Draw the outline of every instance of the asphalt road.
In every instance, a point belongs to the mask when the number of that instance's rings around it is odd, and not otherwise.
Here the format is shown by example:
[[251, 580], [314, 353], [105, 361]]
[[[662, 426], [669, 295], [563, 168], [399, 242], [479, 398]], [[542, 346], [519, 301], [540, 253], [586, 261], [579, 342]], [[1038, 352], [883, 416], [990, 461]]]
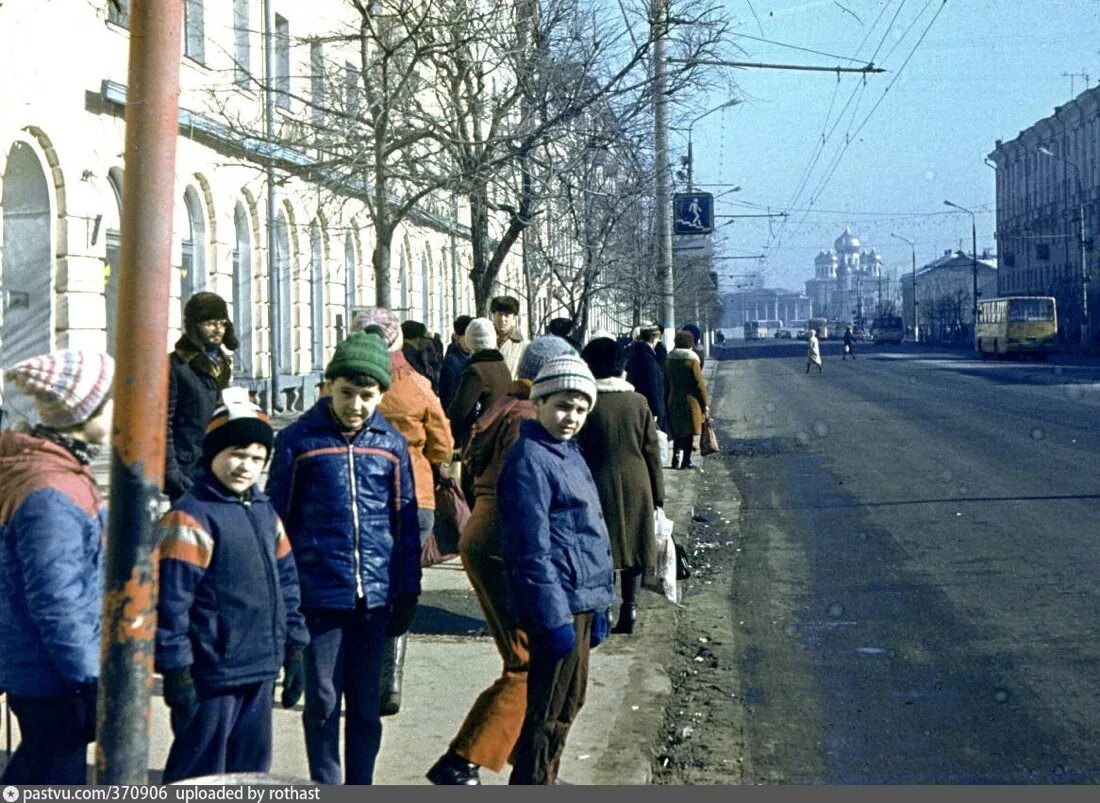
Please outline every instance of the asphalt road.
[[824, 372], [806, 375], [801, 343], [736, 348], [719, 369], [725, 396], [713, 414], [733, 455], [731, 476], [741, 494], [739, 556], [730, 585], [744, 781], [751, 783], [1094, 783], [1100, 781], [1100, 474], [1100, 364], [982, 363], [958, 353], [864, 346], [855, 361], [842, 362], [836, 344], [826, 343]]

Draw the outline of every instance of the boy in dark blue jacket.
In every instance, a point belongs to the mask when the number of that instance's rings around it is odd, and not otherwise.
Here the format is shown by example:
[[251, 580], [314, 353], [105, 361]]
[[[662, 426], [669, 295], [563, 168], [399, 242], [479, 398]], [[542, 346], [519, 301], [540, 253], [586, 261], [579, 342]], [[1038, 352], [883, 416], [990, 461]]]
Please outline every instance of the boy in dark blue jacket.
[[195, 483], [161, 519], [160, 578], [155, 664], [164, 677], [164, 699], [170, 707], [174, 740], [164, 769], [163, 782], [226, 772], [268, 772], [272, 758], [272, 701], [279, 668], [285, 669], [281, 704], [288, 709], [299, 701], [304, 687], [304, 649], [310, 638], [300, 608], [298, 577], [288, 537], [268, 498], [254, 487], [269, 456], [274, 434], [265, 414], [249, 400], [243, 387], [223, 390], [224, 405], [214, 412], [203, 441], [202, 468]]
[[329, 393], [277, 437], [267, 490], [288, 531], [298, 563], [305, 613], [312, 640], [306, 653], [306, 693], [303, 720], [311, 778], [318, 783], [340, 784], [340, 707], [345, 705], [345, 783], [371, 784], [382, 733], [380, 687], [384, 638], [401, 636], [409, 629], [420, 591], [420, 538], [413, 472], [406, 439], [376, 410], [391, 382], [391, 359], [383, 338], [372, 332], [357, 332], [338, 345], [325, 373]]
[[526, 714], [517, 744], [510, 784], [554, 784], [569, 730], [583, 704], [588, 676], [589, 651], [607, 639], [610, 628], [607, 608], [614, 602], [612, 556], [597, 487], [574, 439], [596, 401], [597, 387], [587, 363], [575, 355], [564, 355], [545, 362], [529, 392], [537, 407], [537, 419], [522, 422], [520, 439], [508, 450], [497, 483], [500, 504], [523, 515], [501, 516], [502, 555], [507, 579], [509, 606], [529, 637], [530, 655]]

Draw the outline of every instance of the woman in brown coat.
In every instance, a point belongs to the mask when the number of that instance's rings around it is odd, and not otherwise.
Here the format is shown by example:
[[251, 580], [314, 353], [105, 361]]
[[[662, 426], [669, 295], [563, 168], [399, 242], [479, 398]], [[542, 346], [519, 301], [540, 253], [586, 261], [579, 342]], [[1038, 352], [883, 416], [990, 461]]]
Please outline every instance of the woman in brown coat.
[[581, 352], [597, 381], [598, 399], [577, 439], [597, 486], [604, 518], [609, 534], [614, 567], [620, 574], [621, 609], [613, 632], [632, 634], [637, 616], [637, 597], [645, 568], [655, 566], [654, 508], [663, 506], [664, 488], [655, 420], [645, 397], [623, 378], [627, 355], [621, 345], [609, 338], [595, 338]]
[[476, 478], [474, 482], [475, 505], [458, 543], [462, 563], [484, 613], [487, 629], [493, 638], [503, 662], [502, 674], [478, 696], [445, 754], [428, 770], [427, 778], [436, 785], [479, 785], [481, 766], [498, 773], [508, 761], [520, 733], [526, 710], [529, 651], [527, 636], [508, 609], [505, 572], [501, 552], [500, 515], [496, 494], [496, 485], [506, 452], [518, 439], [521, 422], [537, 417], [535, 403], [528, 399], [532, 381], [547, 360], [574, 351], [564, 339], [549, 334], [531, 341], [519, 362], [518, 377], [507, 395], [489, 408], [473, 426], [464, 456], [468, 472]]
[[694, 437], [700, 435], [709, 403], [709, 394], [702, 373], [699, 357], [693, 350], [694, 341], [691, 332], [681, 331], [676, 333], [674, 343], [675, 347], [668, 355], [664, 367], [668, 391], [668, 410], [673, 447], [673, 457], [672, 468], [694, 469], [691, 460]]

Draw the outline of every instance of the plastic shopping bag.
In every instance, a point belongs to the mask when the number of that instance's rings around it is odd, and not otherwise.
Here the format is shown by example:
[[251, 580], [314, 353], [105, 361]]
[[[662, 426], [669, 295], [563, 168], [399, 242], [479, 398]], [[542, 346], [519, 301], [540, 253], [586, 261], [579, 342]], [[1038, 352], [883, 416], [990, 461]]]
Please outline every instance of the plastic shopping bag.
[[658, 429], [657, 436], [659, 447], [660, 465], [665, 468], [671, 467], [672, 463], [672, 451], [671, 442], [667, 434]]
[[661, 594], [674, 604], [678, 603], [676, 549], [672, 538], [673, 522], [665, 514], [662, 508], [655, 508], [654, 513], [655, 535], [657, 550], [656, 565], [648, 568], [642, 582], [644, 587]]

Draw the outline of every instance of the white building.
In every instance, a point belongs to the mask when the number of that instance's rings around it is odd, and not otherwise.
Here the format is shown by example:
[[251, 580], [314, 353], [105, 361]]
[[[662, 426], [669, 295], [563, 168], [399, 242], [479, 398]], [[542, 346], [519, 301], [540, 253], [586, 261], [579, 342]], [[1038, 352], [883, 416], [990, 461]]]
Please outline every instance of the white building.
[[[262, 0], [186, 0], [175, 189], [168, 349], [178, 336], [183, 302], [196, 290], [212, 290], [227, 299], [242, 344], [236, 356], [240, 382], [260, 389], [271, 372], [268, 264], [275, 265], [282, 360], [276, 371], [299, 404], [307, 400], [330, 353], [346, 330], [351, 305], [375, 303], [371, 225], [353, 188], [344, 188], [341, 203], [322, 204], [320, 186], [279, 172], [274, 220], [268, 221], [262, 153], [258, 145], [231, 134], [220, 120], [214, 99], [261, 121], [263, 96], [247, 78], [263, 73]], [[81, 346], [114, 350], [120, 208], [123, 184], [124, 105], [128, 70], [128, 3], [10, 0], [0, 4], [0, 225], [3, 231], [0, 270], [0, 367], [54, 348]], [[446, 336], [454, 315], [473, 312], [464, 210], [455, 198], [431, 198], [399, 229], [393, 243], [391, 296], [401, 318], [420, 320]], [[323, 48], [344, 46], [321, 38], [349, 21], [350, 5], [342, 0], [272, 0], [275, 12], [275, 81], [286, 90], [276, 103], [277, 126], [291, 126], [308, 114], [304, 102], [316, 88], [311, 70]], [[522, 287], [518, 248], [498, 276], [501, 288]], [[282, 150], [278, 159], [291, 163], [311, 158], [308, 153]], [[270, 261], [266, 239], [269, 224], [275, 226], [275, 255]], [[325, 53], [326, 62], [342, 56], [336, 50]]]
[[[976, 279], [979, 299], [997, 297], [998, 277], [997, 257], [985, 252], [976, 259], [961, 251], [946, 250], [942, 256], [920, 268], [915, 275], [917, 319], [921, 341], [948, 343], [972, 343], [973, 333], [974, 285]], [[907, 331], [913, 331], [913, 280], [902, 281], [902, 316]]]
[[882, 257], [872, 248], [864, 250], [860, 239], [846, 226], [843, 232], [835, 241], [833, 249], [819, 252], [814, 261], [814, 277], [805, 282], [806, 294], [813, 304], [813, 316], [845, 321], [872, 317], [875, 305], [891, 292], [888, 279], [884, 271]]

